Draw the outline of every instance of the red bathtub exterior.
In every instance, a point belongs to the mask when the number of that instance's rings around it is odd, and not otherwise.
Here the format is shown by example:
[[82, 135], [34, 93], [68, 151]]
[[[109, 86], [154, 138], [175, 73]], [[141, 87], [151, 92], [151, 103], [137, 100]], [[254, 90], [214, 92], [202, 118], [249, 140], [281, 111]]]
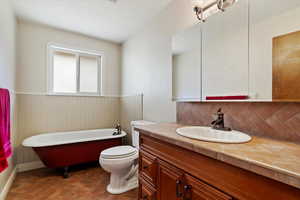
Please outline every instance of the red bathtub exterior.
[[112, 147], [117, 146], [122, 144], [122, 138], [116, 138], [114, 139], [102, 140], [85, 142], [70, 144], [60, 145], [45, 147], [33, 147], [34, 150], [45, 165], [50, 168], [60, 168], [89, 162], [98, 161], [101, 152], [106, 149]]

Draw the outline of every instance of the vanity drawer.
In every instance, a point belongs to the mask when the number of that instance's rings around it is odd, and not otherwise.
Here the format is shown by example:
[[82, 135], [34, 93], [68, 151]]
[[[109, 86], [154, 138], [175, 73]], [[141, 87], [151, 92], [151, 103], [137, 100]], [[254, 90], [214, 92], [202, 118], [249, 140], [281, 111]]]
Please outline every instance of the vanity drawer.
[[149, 185], [145, 182], [141, 180], [141, 184], [139, 186], [139, 191], [140, 189], [139, 196], [139, 200], [157, 200], [156, 194], [156, 190], [151, 186]]
[[157, 179], [156, 180], [157, 174], [157, 161], [156, 157], [144, 151], [141, 151], [140, 154], [140, 162], [139, 164], [141, 176], [153, 186], [156, 187], [156, 183]]

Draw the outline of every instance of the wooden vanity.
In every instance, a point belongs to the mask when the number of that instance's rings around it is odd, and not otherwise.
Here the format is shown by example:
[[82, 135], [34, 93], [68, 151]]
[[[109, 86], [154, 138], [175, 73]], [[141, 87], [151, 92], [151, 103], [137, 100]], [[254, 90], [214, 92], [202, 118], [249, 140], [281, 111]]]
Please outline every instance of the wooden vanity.
[[[140, 179], [139, 196], [139, 200], [229, 200], [233, 199], [250, 200], [300, 200], [300, 189], [265, 176], [263, 176], [245, 169], [235, 166], [237, 162], [232, 160], [235, 164], [230, 164], [213, 158], [208, 149], [203, 148], [203, 154], [194, 151], [195, 145], [193, 140], [183, 138], [182, 141], [176, 140], [179, 136], [172, 134], [177, 126], [168, 132], [164, 131], [161, 135], [158, 130], [160, 125], [156, 125], [156, 130], [152, 131], [151, 127], [147, 128], [137, 128], [140, 134], [139, 181]], [[155, 125], [151, 126], [155, 129]]]

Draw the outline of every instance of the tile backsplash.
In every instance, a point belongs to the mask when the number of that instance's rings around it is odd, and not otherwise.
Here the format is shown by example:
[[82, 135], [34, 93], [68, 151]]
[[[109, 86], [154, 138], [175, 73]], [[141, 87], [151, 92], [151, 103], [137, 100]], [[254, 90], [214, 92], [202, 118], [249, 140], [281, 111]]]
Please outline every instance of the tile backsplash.
[[181, 102], [177, 104], [177, 122], [181, 124], [190, 125], [195, 125], [210, 126], [211, 121], [213, 120], [212, 116], [220, 107], [225, 114], [225, 125], [237, 130], [253, 135], [278, 139], [300, 143], [300, 103], [258, 102], [220, 102], [198, 103], [189, 103]]

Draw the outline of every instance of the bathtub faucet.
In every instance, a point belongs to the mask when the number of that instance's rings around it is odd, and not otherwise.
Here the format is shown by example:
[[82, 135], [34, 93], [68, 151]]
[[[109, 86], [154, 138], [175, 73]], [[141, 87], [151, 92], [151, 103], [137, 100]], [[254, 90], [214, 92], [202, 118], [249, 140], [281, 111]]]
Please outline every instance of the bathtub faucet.
[[121, 135], [122, 131], [121, 126], [120, 124], [116, 124], [118, 125], [115, 127], [116, 131], [112, 134], [115, 135]]

